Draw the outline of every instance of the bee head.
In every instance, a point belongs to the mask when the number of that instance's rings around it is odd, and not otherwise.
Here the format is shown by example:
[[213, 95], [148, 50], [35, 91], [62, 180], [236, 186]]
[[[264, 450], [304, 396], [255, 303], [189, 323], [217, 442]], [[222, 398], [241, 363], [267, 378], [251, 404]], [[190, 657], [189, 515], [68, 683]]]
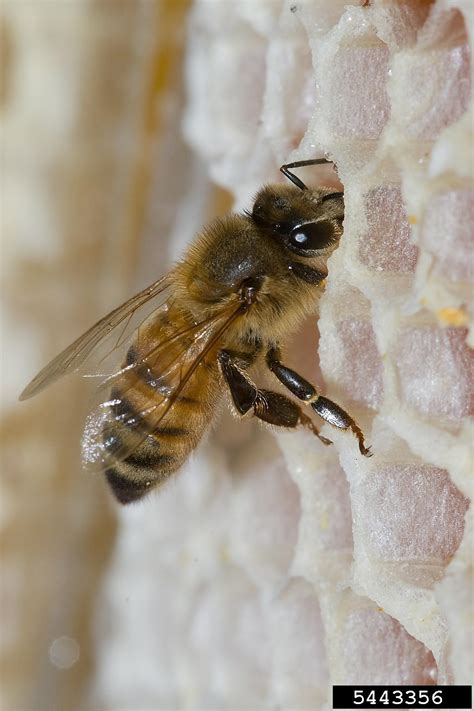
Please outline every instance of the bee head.
[[285, 185], [268, 185], [261, 189], [255, 199], [252, 211], [246, 213], [258, 227], [267, 231], [283, 244], [290, 251], [302, 257], [311, 257], [327, 255], [336, 247], [342, 234], [342, 224], [344, 216], [344, 208], [343, 193], [326, 188], [301, 190], [297, 187]]

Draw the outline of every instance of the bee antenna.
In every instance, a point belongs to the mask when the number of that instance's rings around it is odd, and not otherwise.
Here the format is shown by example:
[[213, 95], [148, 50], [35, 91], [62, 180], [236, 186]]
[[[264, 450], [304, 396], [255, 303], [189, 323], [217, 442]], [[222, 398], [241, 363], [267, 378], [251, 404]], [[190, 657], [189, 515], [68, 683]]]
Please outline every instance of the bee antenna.
[[329, 160], [325, 158], [320, 158], [318, 159], [313, 159], [301, 161], [294, 162], [289, 164], [285, 164], [280, 167], [280, 171], [295, 185], [302, 190], [308, 190], [307, 186], [293, 173], [288, 169], [303, 167], [312, 165], [327, 164], [334, 164], [334, 162]]
[[335, 192], [330, 194], [329, 194], [322, 197], [322, 202], [332, 199], [334, 199], [344, 197], [344, 193], [342, 192]]

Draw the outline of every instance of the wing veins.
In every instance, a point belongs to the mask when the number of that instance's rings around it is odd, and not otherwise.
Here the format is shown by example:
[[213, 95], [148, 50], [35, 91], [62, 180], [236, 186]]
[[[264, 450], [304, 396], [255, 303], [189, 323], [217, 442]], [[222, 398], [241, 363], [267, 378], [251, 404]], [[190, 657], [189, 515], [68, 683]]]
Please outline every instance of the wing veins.
[[[116, 372], [105, 378], [105, 379], [98, 387], [99, 391], [111, 385], [121, 376], [129, 373], [143, 365], [147, 365], [152, 371], [152, 366], [147, 362], [152, 358], [158, 355], [163, 349], [181, 338], [187, 334], [197, 332], [217, 319], [215, 315], [189, 327], [175, 333], [166, 339], [160, 340], [158, 344], [131, 364], [125, 366]], [[168, 367], [172, 367], [179, 356], [176, 356], [174, 360], [170, 363]], [[124, 391], [127, 392], [132, 385], [130, 383]]]
[[[147, 416], [155, 411], [166, 402], [165, 409], [153, 423], [150, 427], [145, 430], [140, 436], [138, 440], [134, 439], [133, 448], [130, 452], [126, 447], [113, 452], [113, 459], [125, 459], [151, 434], [156, 430], [170, 411], [185, 386], [188, 382], [199, 365], [207, 354], [222, 336], [230, 325], [243, 311], [242, 305], [239, 305], [212, 336], [201, 352], [196, 356], [185, 374], [169, 397], [157, 404], [152, 405], [143, 409], [138, 415], [140, 417]], [[138, 413], [135, 413], [126, 419], [117, 419], [124, 427], [133, 426]], [[151, 402], [153, 398], [151, 395], [147, 402]]]
[[46, 365], [25, 388], [20, 396], [19, 400], [25, 400], [35, 395], [62, 376], [79, 368], [102, 340], [127, 318], [131, 318], [136, 310], [170, 286], [166, 276], [146, 288], [112, 311], [101, 319]]
[[174, 404], [176, 400], [193, 374], [206, 355], [222, 336], [233, 321], [242, 311], [242, 307], [240, 304], [239, 306], [216, 332], [200, 353], [195, 358], [176, 388], [168, 399], [168, 403], [165, 410], [154, 424], [154, 429], [158, 426]]

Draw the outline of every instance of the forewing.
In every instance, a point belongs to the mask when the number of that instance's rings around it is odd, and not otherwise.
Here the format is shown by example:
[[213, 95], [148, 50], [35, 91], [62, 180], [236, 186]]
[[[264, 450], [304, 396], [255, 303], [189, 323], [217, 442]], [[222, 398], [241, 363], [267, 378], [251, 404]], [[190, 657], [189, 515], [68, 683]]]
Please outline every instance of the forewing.
[[[111, 395], [94, 410], [87, 418], [82, 444], [83, 461], [86, 467], [92, 469], [102, 469], [130, 456], [148, 437], [152, 437], [157, 428], [165, 426], [167, 417], [171, 414], [174, 405], [209, 352], [221, 342], [228, 328], [242, 313], [241, 305], [235, 302], [224, 307], [211, 318], [178, 330], [170, 337], [149, 346], [144, 353], [105, 380], [102, 386], [110, 388]], [[136, 391], [140, 390], [140, 398], [136, 398]]]
[[[96, 356], [96, 361], [103, 365], [107, 358], [130, 340], [130, 335], [137, 328], [134, 323], [144, 307], [148, 305], [154, 309], [159, 307], [168, 298], [170, 282], [169, 277], [165, 276], [140, 292], [115, 309], [99, 321], [57, 356], [41, 370], [22, 392], [19, 400], [24, 400], [34, 396], [64, 375], [77, 371], [87, 366], [90, 370], [84, 370], [86, 374], [97, 375], [97, 370], [89, 366], [92, 356]], [[99, 349], [106, 353], [99, 360], [98, 353]], [[152, 303], [157, 297], [161, 297], [157, 304]]]

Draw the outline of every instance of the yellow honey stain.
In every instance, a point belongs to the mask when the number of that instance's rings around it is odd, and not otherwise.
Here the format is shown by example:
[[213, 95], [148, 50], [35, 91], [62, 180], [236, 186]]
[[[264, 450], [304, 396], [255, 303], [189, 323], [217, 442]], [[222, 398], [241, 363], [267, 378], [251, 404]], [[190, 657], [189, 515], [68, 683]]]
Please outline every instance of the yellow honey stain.
[[322, 515], [320, 519], [320, 529], [323, 530], [327, 530], [329, 526], [329, 516], [327, 511], [325, 511]]
[[408, 215], [407, 219], [409, 224], [414, 225], [418, 223], [418, 219], [416, 215], [410, 214], [412, 215]]
[[443, 324], [451, 326], [461, 326], [465, 325], [468, 319], [466, 312], [463, 309], [455, 307], [445, 307], [437, 311], [437, 317]]

